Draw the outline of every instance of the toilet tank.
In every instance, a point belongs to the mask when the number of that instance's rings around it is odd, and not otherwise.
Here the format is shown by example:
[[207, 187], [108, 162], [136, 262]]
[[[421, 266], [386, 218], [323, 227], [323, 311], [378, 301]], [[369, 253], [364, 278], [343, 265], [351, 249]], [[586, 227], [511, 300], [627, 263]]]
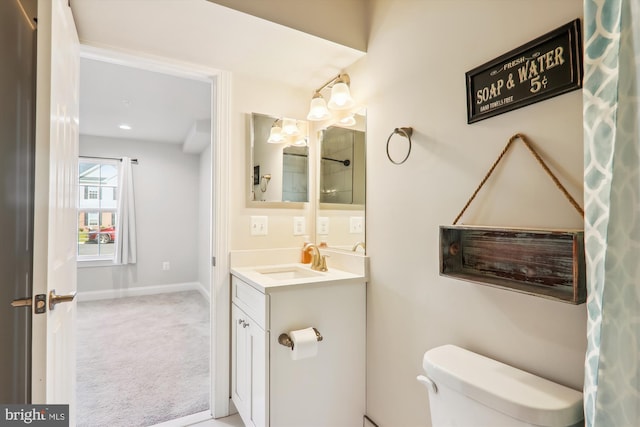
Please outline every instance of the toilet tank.
[[492, 427], [505, 426], [514, 427], [529, 426], [562, 427], [583, 425], [583, 416], [582, 393], [494, 360], [453, 345], [446, 345], [429, 350], [424, 354], [423, 367], [428, 377], [434, 384], [428, 388], [432, 423], [433, 427], [457, 426], [464, 427]]

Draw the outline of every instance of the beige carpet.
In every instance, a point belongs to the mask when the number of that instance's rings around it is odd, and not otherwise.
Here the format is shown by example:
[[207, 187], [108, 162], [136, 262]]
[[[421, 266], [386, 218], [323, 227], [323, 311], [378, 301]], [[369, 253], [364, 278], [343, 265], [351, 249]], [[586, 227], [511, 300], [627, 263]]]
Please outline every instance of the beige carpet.
[[77, 332], [77, 426], [82, 427], [125, 427], [148, 426], [209, 409], [209, 315], [208, 302], [196, 291], [184, 292], [78, 303]]

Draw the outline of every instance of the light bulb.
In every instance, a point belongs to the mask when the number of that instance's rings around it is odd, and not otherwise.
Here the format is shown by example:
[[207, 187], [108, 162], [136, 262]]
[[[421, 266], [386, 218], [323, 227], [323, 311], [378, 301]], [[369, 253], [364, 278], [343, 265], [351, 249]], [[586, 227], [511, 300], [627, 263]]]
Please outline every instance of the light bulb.
[[354, 126], [356, 123], [356, 121], [353, 115], [349, 115], [339, 120], [339, 124], [345, 126]]
[[328, 109], [325, 101], [323, 97], [318, 94], [311, 100], [310, 106], [310, 110], [307, 119], [313, 121], [320, 121], [328, 119], [331, 115]]
[[290, 136], [294, 136], [300, 134], [300, 132], [294, 119], [284, 118], [283, 120], [283, 124], [282, 129], [283, 133]]
[[282, 133], [282, 129], [278, 126], [273, 126], [270, 131], [270, 135], [267, 141], [269, 143], [280, 143], [284, 141], [284, 139]]
[[306, 138], [303, 136], [301, 136], [296, 139], [293, 145], [296, 146], [300, 147], [302, 146], [306, 146], [307, 144]]
[[340, 81], [333, 86], [331, 93], [331, 97], [328, 106], [330, 109], [341, 110], [348, 109], [353, 107], [355, 103], [351, 96], [349, 88], [347, 84]]

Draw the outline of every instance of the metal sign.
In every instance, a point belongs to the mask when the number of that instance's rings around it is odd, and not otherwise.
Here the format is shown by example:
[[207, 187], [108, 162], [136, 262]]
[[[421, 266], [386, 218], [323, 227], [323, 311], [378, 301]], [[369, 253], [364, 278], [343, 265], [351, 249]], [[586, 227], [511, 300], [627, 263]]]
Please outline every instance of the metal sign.
[[580, 26], [580, 20], [577, 19], [466, 73], [468, 123], [472, 123], [580, 88], [582, 84], [582, 44]]

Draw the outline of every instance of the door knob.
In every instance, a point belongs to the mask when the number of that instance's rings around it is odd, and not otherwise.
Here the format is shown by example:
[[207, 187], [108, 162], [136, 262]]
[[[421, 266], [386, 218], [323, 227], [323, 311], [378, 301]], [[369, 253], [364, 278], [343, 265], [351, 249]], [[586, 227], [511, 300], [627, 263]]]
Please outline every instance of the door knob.
[[58, 295], [55, 293], [55, 289], [54, 289], [50, 291], [49, 296], [49, 309], [52, 310], [54, 309], [56, 304], [65, 302], [69, 302], [73, 301], [76, 295], [76, 291], [74, 291], [66, 295]]

